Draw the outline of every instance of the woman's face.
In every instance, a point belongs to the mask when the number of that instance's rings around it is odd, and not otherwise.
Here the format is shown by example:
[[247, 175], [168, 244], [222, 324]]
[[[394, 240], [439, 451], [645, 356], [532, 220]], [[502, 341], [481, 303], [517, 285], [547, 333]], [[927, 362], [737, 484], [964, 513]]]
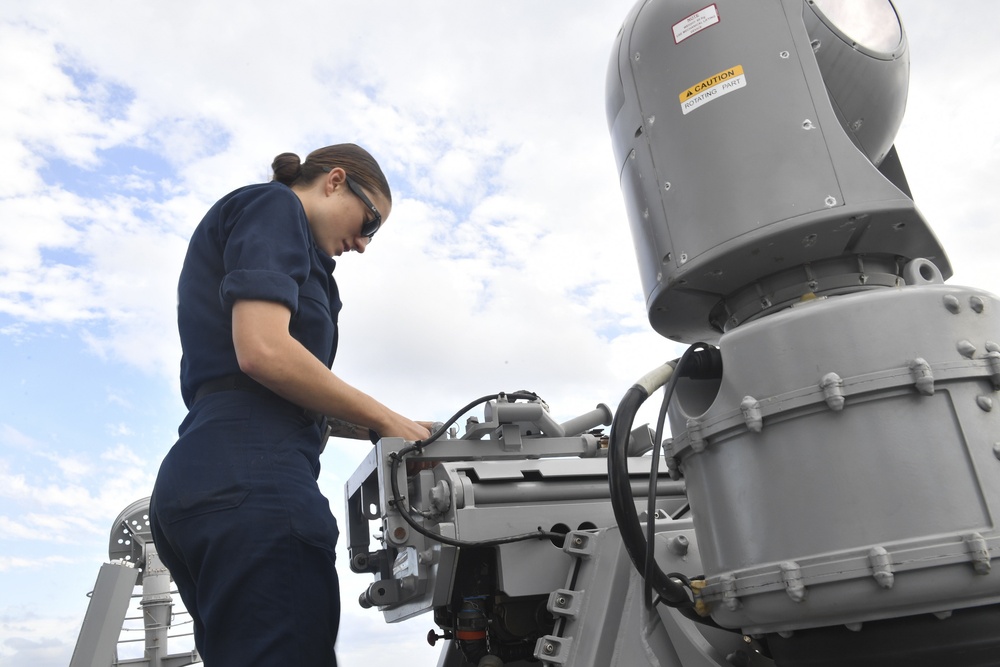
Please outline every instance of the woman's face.
[[[345, 172], [339, 168], [335, 168], [323, 178], [319, 184], [300, 194], [316, 245], [325, 253], [334, 258], [352, 250], [362, 254], [370, 241], [369, 237], [362, 234], [362, 228], [365, 223], [374, 219], [375, 214], [363, 200], [349, 186]], [[363, 193], [381, 216], [383, 227], [391, 209], [391, 205], [382, 194], [361, 187]]]

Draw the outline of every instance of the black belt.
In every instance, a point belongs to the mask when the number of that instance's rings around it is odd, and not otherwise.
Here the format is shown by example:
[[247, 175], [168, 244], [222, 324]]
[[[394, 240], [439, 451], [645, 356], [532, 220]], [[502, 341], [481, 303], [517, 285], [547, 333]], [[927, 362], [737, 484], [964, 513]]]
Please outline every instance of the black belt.
[[299, 409], [302, 415], [315, 422], [320, 428], [321, 432], [325, 432], [326, 417], [318, 412], [301, 408], [288, 401], [244, 373], [237, 373], [216, 378], [203, 382], [196, 391], [194, 397], [194, 404], [202, 398], [210, 394], [225, 391], [242, 391], [278, 399]]

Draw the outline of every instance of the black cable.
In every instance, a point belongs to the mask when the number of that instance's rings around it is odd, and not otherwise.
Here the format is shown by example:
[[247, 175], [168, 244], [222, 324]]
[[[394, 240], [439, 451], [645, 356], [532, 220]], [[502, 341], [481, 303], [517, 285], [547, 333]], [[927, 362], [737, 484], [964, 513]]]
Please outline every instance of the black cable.
[[[665, 434], [665, 423], [667, 411], [679, 378], [692, 375], [701, 376], [710, 372], [713, 365], [710, 360], [701, 362], [703, 356], [695, 353], [709, 348], [705, 343], [696, 343], [688, 348], [678, 360], [670, 377], [665, 386], [657, 421], [650, 469], [647, 502], [646, 558], [644, 574], [644, 598], [647, 608], [652, 608], [652, 588], [651, 579], [652, 567], [655, 563], [654, 552], [655, 507], [659, 460], [661, 447]], [[702, 363], [693, 363], [694, 358]]]
[[421, 452], [423, 448], [437, 440], [463, 415], [476, 406], [497, 398], [507, 398], [515, 400], [541, 400], [536, 393], [524, 391], [505, 394], [487, 395], [473, 401], [466, 405], [429, 437], [390, 455], [390, 482], [393, 505], [406, 522], [417, 532], [440, 543], [461, 548], [490, 547], [533, 539], [561, 539], [566, 537], [562, 534], [543, 530], [540, 526], [536, 532], [528, 533], [482, 541], [464, 541], [434, 533], [420, 525], [410, 516], [408, 508], [404, 506], [398, 483], [398, 470], [400, 462], [408, 455], [414, 452]]
[[419, 533], [440, 543], [452, 546], [469, 548], [478, 547], [490, 547], [509, 543], [534, 539], [560, 539], [565, 538], [564, 534], [541, 530], [540, 526], [536, 532], [528, 533], [482, 541], [465, 541], [447, 537], [430, 531], [420, 525], [409, 515], [409, 511], [404, 506], [398, 483], [398, 467], [404, 456], [418, 449], [413, 445], [390, 455], [391, 467], [390, 483], [393, 497], [393, 502], [399, 513], [410, 526]]
[[[628, 476], [627, 459], [628, 440], [636, 412], [648, 396], [646, 390], [639, 385], [634, 385], [626, 393], [619, 406], [612, 424], [608, 454], [609, 484], [612, 506], [625, 548], [637, 570], [641, 573], [645, 572], [645, 541], [637, 514]], [[688, 604], [690, 599], [687, 590], [681, 585], [667, 577], [658, 566], [652, 570], [653, 587], [667, 605], [676, 606]]]
[[[628, 476], [627, 457], [628, 442], [635, 416], [639, 408], [650, 394], [641, 384], [636, 384], [627, 391], [616, 412], [611, 430], [608, 457], [609, 479], [612, 506], [625, 548], [637, 570], [644, 575], [664, 603], [676, 607], [685, 607], [693, 605], [689, 589], [662, 571], [652, 558], [647, 559], [646, 553], [648, 541], [644, 535], [638, 518]], [[717, 350], [709, 348], [700, 342], [688, 350], [698, 359], [690, 373], [681, 369], [671, 374], [671, 379], [682, 376], [703, 377], [721, 376], [721, 356]], [[647, 561], [651, 561], [648, 572], [647, 577]]]
[[415, 441], [414, 445], [417, 451], [437, 440], [446, 433], [449, 427], [456, 423], [461, 416], [468, 412], [473, 408], [496, 398], [502, 397], [525, 400], [541, 400], [539, 396], [533, 392], [521, 390], [523, 391], [508, 393], [492, 394], [481, 397], [472, 401], [458, 411], [453, 416], [426, 439]]
[[673, 520], [676, 520], [680, 518], [690, 510], [690, 503], [686, 503], [678, 509], [670, 518]]

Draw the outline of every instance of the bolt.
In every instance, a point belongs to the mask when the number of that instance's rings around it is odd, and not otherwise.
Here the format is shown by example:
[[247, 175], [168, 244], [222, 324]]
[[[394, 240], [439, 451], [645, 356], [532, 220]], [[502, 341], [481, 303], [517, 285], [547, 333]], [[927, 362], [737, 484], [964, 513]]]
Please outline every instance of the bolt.
[[668, 550], [678, 556], [683, 556], [687, 554], [689, 549], [689, 541], [685, 535], [677, 535], [668, 542]]
[[583, 545], [583, 538], [579, 537], [575, 537], [573, 541], [573, 545], [578, 547]]
[[565, 607], [567, 603], [567, 601], [565, 597], [560, 597], [556, 599], [556, 606], [561, 607]]
[[547, 643], [543, 645], [542, 650], [544, 654], [549, 655], [553, 654], [555, 650], [555, 646], [551, 643]]

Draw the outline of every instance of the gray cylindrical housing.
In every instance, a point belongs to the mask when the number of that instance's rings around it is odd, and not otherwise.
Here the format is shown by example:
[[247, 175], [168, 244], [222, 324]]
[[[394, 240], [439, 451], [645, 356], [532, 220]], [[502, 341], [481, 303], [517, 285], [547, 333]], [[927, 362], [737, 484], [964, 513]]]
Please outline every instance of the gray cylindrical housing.
[[[607, 115], [651, 324], [662, 335], [685, 342], [718, 340], [719, 334], [805, 296], [896, 285], [896, 267], [915, 257], [927, 257], [948, 277], [952, 273], [943, 250], [910, 198], [875, 166], [890, 145], [905, 101], [908, 58], [903, 31], [896, 49], [878, 54], [849, 47], [804, 0], [752, 3], [741, 0], [720, 0], [707, 7], [699, 0], [642, 0], [631, 10], [616, 43], [607, 79]], [[879, 263], [877, 280], [864, 266]], [[822, 42], [814, 54], [814, 35]], [[876, 100], [869, 114], [864, 104]]]
[[983, 291], [932, 283], [815, 301], [751, 323], [722, 337], [723, 378], [716, 381], [680, 381], [669, 417], [674, 438], [669, 450], [683, 471], [708, 584], [703, 594], [719, 624], [752, 632], [774, 632], [950, 610], [1000, 602], [1000, 580], [991, 570], [1000, 554], [1000, 533], [996, 524], [1000, 503], [1000, 301]]

